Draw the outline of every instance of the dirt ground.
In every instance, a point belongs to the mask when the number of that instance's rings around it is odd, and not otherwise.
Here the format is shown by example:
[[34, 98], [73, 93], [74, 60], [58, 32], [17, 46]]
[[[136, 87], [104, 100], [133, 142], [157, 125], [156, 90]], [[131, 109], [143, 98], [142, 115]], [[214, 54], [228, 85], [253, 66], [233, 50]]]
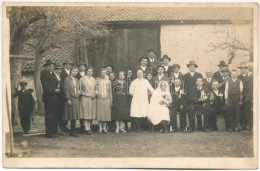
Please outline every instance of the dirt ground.
[[116, 133], [102, 134], [98, 134], [96, 133], [92, 135], [79, 134], [79, 137], [71, 137], [68, 133], [64, 133], [60, 137], [53, 139], [46, 138], [44, 134], [44, 124], [43, 117], [37, 117], [35, 125], [32, 125], [31, 134], [27, 135], [22, 135], [20, 126], [15, 129], [15, 134], [14, 138], [15, 142], [15, 151], [19, 157], [253, 157], [253, 137], [252, 133], [246, 131], [230, 132], [220, 132], [216, 131], [212, 132], [202, 132], [184, 133], [180, 132], [164, 134], [157, 132], [152, 133], [148, 131], [143, 133], [138, 133], [134, 131], [126, 133], [114, 134]]

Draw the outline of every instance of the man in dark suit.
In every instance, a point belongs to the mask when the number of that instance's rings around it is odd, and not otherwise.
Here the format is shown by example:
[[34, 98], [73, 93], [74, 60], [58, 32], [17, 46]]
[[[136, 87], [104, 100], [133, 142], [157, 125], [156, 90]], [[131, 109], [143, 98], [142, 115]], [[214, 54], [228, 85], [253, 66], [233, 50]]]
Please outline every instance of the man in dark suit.
[[210, 85], [212, 85], [212, 81], [214, 80], [212, 77], [212, 70], [208, 69], [207, 68], [205, 75], [206, 73], [206, 78], [203, 79], [204, 84], [203, 84], [206, 89], [210, 91], [212, 90], [212, 86]]
[[243, 98], [245, 105], [246, 121], [246, 129], [250, 131], [253, 129], [253, 64], [251, 64], [248, 69], [249, 71], [247, 75], [247, 77], [244, 83], [243, 90], [242, 95], [243, 93]]
[[157, 54], [156, 52], [152, 50], [148, 50], [147, 53], [148, 51], [148, 55], [147, 55], [149, 60], [148, 63], [148, 65], [146, 65], [150, 68], [150, 72], [154, 73], [153, 74], [153, 76], [156, 76], [157, 74], [156, 69], [159, 64], [160, 66], [160, 62], [157, 58]]
[[[246, 62], [242, 62], [239, 67], [236, 68], [239, 68], [241, 73], [237, 78], [242, 82], [242, 83], [244, 87], [244, 84], [248, 77], [248, 67]], [[245, 104], [245, 96], [243, 96], [242, 102], [243, 102], [241, 106], [240, 107], [240, 125], [242, 129], [246, 129], [247, 123], [246, 117]]]
[[[65, 103], [66, 99], [64, 94], [63, 87], [65, 79], [66, 78], [70, 75], [70, 70], [73, 65], [74, 65], [73, 63], [69, 61], [65, 61], [64, 63], [63, 61], [63, 66], [64, 68], [61, 73], [60, 76], [60, 83], [62, 95], [63, 102], [63, 106], [62, 109], [64, 109], [65, 105]], [[61, 120], [60, 122], [59, 120], [59, 125], [60, 129], [64, 131], [68, 131], [69, 130], [66, 126], [68, 123], [69, 122], [65, 120]]]
[[148, 66], [149, 58], [145, 57], [141, 57], [139, 60], [140, 65], [135, 68], [135, 73], [134, 74], [136, 79], [137, 75], [137, 71], [141, 69], [142, 70], [144, 74], [143, 73], [144, 78], [145, 78], [148, 71], [150, 71], [151, 68]]
[[164, 70], [164, 75], [168, 77], [170, 77], [173, 69], [172, 70], [172, 66], [169, 65], [169, 64], [171, 60], [171, 58], [167, 55], [163, 55], [163, 57], [159, 60], [163, 63], [162, 66], [163, 66], [165, 71]]
[[196, 61], [191, 60], [187, 66], [189, 68], [189, 72], [184, 75], [184, 80], [186, 89], [186, 93], [189, 94], [189, 93], [193, 87], [196, 87], [196, 82], [197, 78], [203, 78], [202, 74], [195, 71], [198, 66], [195, 62]]
[[155, 90], [158, 86], [160, 81], [167, 81], [167, 83], [169, 79], [168, 77], [164, 75], [164, 67], [159, 65], [157, 68], [157, 74], [158, 72], [157, 76], [155, 76], [152, 80], [152, 85]]
[[216, 130], [217, 130], [216, 121], [217, 114], [218, 115], [224, 115], [225, 103], [225, 101], [224, 92], [219, 90], [219, 84], [217, 80], [213, 80], [212, 83], [212, 88], [210, 92], [209, 98], [210, 102], [209, 109], [209, 129], [213, 131]]
[[219, 85], [219, 87], [220, 91], [225, 92], [226, 81], [230, 78], [229, 76], [230, 72], [229, 69], [226, 68], [222, 70], [222, 77], [219, 77], [217, 81], [218, 81]]
[[189, 114], [189, 121], [190, 129], [189, 127], [188, 131], [191, 132], [194, 130], [194, 122], [195, 112], [199, 112], [203, 114], [204, 116], [204, 128], [203, 126], [204, 131], [209, 131], [208, 126], [208, 112], [209, 114], [208, 108], [208, 104], [209, 102], [207, 94], [208, 94], [208, 90], [203, 87], [203, 81], [202, 77], [198, 77], [196, 81], [196, 86], [194, 87], [192, 87], [191, 91], [190, 91], [188, 96]]
[[228, 67], [225, 61], [220, 61], [219, 66], [218, 64], [219, 70], [220, 71], [216, 71], [213, 75], [212, 78], [218, 80], [218, 81], [223, 77], [222, 74], [222, 70], [227, 68]]
[[184, 132], [186, 132], [186, 121], [187, 105], [187, 101], [185, 93], [184, 95], [184, 90], [182, 86], [181, 85], [182, 83], [180, 79], [178, 78], [176, 78], [174, 83], [173, 90], [172, 92], [171, 90], [172, 102], [170, 109], [170, 133], [173, 127], [173, 129], [174, 133], [177, 129], [177, 114], [179, 111], [180, 115], [180, 122], [181, 130]]
[[58, 94], [61, 92], [61, 89], [57, 87], [59, 87], [59, 82], [58, 82], [54, 72], [54, 68], [55, 64], [50, 61], [48, 61], [43, 65], [45, 66], [49, 66], [47, 72], [42, 77], [43, 99], [45, 111], [45, 118], [46, 136], [49, 138], [53, 138], [57, 135], [58, 131], [57, 129], [58, 121], [58, 117], [57, 104], [59, 100]]

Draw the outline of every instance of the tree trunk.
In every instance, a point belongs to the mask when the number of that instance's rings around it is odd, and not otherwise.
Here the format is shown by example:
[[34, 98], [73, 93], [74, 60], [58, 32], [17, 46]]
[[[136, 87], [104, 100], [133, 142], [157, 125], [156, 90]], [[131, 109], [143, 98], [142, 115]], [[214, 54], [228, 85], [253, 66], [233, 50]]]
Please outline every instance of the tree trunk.
[[35, 61], [34, 78], [34, 83], [36, 96], [37, 100], [36, 99], [37, 105], [37, 111], [38, 115], [44, 115], [44, 105], [42, 101], [42, 89], [40, 79], [40, 67], [42, 56], [43, 55], [37, 55], [36, 53], [35, 57]]

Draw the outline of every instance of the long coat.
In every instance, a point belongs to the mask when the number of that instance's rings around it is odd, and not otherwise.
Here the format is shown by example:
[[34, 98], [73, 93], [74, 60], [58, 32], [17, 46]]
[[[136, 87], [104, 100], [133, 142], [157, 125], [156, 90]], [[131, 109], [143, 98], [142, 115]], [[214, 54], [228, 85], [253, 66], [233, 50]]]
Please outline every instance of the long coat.
[[189, 72], [185, 74], [184, 77], [185, 85], [187, 94], [188, 93], [189, 95], [189, 93], [193, 87], [196, 87], [196, 81], [198, 77], [203, 78], [202, 74], [197, 72], [194, 72], [193, 78], [190, 73], [191, 72]]
[[245, 101], [252, 101], [253, 99], [253, 76], [254, 75], [250, 74], [245, 81], [243, 88], [243, 92], [242, 93], [244, 97]]
[[65, 98], [64, 89], [63, 91], [64, 83], [65, 79], [69, 76], [65, 70], [66, 69], [62, 69], [62, 71], [60, 75], [60, 83], [62, 95], [62, 99], [65, 101], [66, 100]]
[[167, 81], [168, 83], [169, 79], [167, 76], [163, 75], [161, 79], [159, 81], [159, 77], [157, 76], [155, 76], [152, 80], [152, 86], [155, 90], [158, 86], [160, 81]]
[[55, 94], [55, 89], [57, 89], [59, 84], [59, 82], [56, 77], [54, 73], [52, 74], [49, 72], [44, 72], [42, 76], [41, 74], [42, 85], [43, 93], [42, 99], [44, 103], [50, 103], [57, 102], [58, 98], [58, 94], [56, 92]]

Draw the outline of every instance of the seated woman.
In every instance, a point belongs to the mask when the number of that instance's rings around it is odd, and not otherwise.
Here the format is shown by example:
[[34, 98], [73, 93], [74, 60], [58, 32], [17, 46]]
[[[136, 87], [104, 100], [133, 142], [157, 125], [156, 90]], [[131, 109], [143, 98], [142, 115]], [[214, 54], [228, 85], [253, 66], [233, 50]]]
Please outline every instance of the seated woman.
[[169, 107], [172, 101], [172, 98], [169, 90], [169, 86], [167, 82], [165, 81], [160, 81], [158, 86], [156, 90], [154, 92], [151, 98], [150, 106], [149, 107], [150, 111], [148, 116], [148, 120], [154, 125], [158, 125], [158, 124], [162, 123], [163, 128], [163, 132], [165, 133], [169, 132], [167, 130], [167, 124], [170, 120], [170, 116], [168, 107]]

